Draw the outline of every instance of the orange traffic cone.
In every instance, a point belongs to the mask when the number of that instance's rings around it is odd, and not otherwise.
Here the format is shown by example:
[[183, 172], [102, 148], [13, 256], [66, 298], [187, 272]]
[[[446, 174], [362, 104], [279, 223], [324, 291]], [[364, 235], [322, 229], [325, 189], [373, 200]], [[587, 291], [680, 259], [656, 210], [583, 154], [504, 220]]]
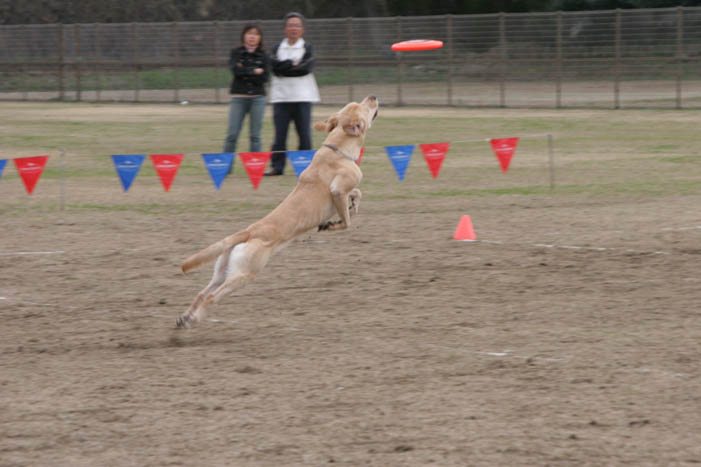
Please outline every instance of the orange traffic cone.
[[476, 237], [470, 217], [467, 215], [463, 215], [456, 229], [453, 237], [455, 240], [470, 241], [475, 241]]

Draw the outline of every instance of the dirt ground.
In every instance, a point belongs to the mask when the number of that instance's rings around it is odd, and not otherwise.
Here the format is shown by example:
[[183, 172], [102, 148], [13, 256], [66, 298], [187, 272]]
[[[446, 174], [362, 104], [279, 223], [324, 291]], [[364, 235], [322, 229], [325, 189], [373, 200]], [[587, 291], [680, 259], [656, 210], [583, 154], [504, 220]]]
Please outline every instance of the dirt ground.
[[[167, 195], [154, 177], [139, 176], [129, 193], [122, 193], [114, 176], [68, 179], [68, 209], [58, 210], [59, 179], [46, 176], [29, 198], [7, 168], [0, 186], [0, 318], [0, 466], [513, 466], [688, 466], [701, 464], [701, 370], [698, 362], [701, 337], [701, 223], [698, 167], [685, 159], [686, 174], [664, 161], [620, 158], [620, 174], [597, 161], [576, 166], [577, 154], [560, 163], [557, 182], [585, 188], [577, 192], [534, 193], [500, 190], [548, 174], [532, 168], [543, 155], [535, 151], [531, 162], [524, 142], [523, 168], [515, 167], [507, 180], [493, 161], [467, 169], [469, 157], [448, 159], [437, 184], [417, 165], [401, 185], [375, 154], [364, 155], [361, 211], [351, 231], [307, 234], [278, 254], [255, 282], [211, 309], [206, 321], [192, 330], [174, 330], [175, 320], [210, 278], [211, 265], [184, 276], [178, 266], [186, 256], [260, 218], [281, 200], [296, 182], [293, 174], [264, 180], [254, 193], [239, 166], [219, 192], [192, 170], [179, 175]], [[663, 181], [679, 177], [679, 191], [640, 189], [636, 182], [654, 173]], [[463, 214], [469, 214], [478, 237], [476, 242], [453, 241], [452, 233]], [[603, 190], [601, 186], [622, 174], [630, 178], [628, 191]], [[473, 195], [459, 190], [483, 188]]]
[[[699, 339], [701, 198], [507, 197], [494, 198], [363, 201], [358, 221], [350, 233], [311, 233], [281, 252], [254, 284], [210, 310], [209, 319], [193, 330], [174, 331], [174, 320], [209, 278], [210, 267], [187, 276], [179, 274], [178, 263], [188, 254], [259, 217], [265, 206], [225, 212], [229, 203], [222, 199], [217, 212], [165, 210], [158, 213], [73, 211], [9, 215], [4, 220], [0, 274], [3, 333], [0, 357], [0, 466], [181, 465], [216, 466], [345, 465], [365, 466], [476, 465], [692, 465], [701, 462]], [[460, 215], [469, 211], [479, 241], [460, 242], [450, 239]], [[280, 196], [288, 187], [273, 187], [269, 197]]]

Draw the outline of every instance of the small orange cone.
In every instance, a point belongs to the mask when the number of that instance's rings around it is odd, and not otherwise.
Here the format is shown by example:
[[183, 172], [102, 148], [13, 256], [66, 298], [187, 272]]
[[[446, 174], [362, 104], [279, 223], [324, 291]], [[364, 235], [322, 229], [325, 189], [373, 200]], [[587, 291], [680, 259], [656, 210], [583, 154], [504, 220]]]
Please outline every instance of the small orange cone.
[[463, 215], [456, 229], [453, 237], [455, 240], [470, 241], [475, 241], [476, 237], [470, 217], [467, 215]]

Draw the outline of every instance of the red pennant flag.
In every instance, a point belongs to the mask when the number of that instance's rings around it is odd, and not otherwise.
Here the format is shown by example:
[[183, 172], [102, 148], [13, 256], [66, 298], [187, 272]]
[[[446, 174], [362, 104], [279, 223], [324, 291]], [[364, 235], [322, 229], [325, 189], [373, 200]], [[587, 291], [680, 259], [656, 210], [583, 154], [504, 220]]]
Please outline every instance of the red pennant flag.
[[248, 153], [238, 153], [251, 182], [254, 188], [257, 189], [262, 178], [266, 166], [273, 152], [250, 152]]
[[450, 142], [446, 143], [419, 144], [433, 178], [437, 178], [446, 154], [450, 146]]
[[359, 156], [357, 161], [356, 162], [359, 166], [362, 159], [365, 149], [364, 147], [362, 148], [361, 148]]
[[151, 154], [150, 157], [157, 173], [161, 181], [165, 191], [168, 192], [178, 170], [183, 158], [183, 154]]
[[22, 179], [28, 194], [32, 194], [33, 191], [43, 171], [49, 156], [45, 155], [43, 156], [39, 156], [19, 158], [14, 158], [14, 164]]
[[515, 137], [516, 138], [508, 138], [490, 139], [490, 142], [495, 154], [499, 161], [503, 172], [506, 173], [516, 148], [519, 138]]

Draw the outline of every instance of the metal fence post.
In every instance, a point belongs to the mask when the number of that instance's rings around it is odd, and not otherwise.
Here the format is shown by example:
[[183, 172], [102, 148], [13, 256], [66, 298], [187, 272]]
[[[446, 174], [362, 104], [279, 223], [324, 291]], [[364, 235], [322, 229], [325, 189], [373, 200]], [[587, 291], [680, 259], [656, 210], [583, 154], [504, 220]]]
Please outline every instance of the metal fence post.
[[[95, 38], [94, 40], [96, 56], [99, 60], [103, 60], [102, 56], [100, 44], [100, 38], [103, 36], [100, 33], [101, 25], [97, 23], [93, 23], [95, 34]], [[94, 69], [95, 74], [96, 94], [96, 100], [99, 102], [101, 99], [101, 73], [100, 65], [96, 63]]]
[[550, 191], [554, 190], [555, 184], [554, 164], [553, 143], [553, 139], [552, 134], [547, 134], [548, 156], [549, 171]]
[[[25, 37], [26, 37], [26, 26], [21, 24], [20, 29], [20, 35], [22, 39], [21, 42], [21, 49], [26, 53], [27, 49]], [[22, 100], [24, 101], [28, 99], [28, 93], [26, 85], [22, 87]], [[19, 70], [20, 76], [24, 77], [23, 81], [27, 82], [23, 75], [25, 75], [27, 71], [24, 65], [20, 65]]]
[[448, 82], [447, 95], [447, 102], [448, 106], [453, 106], [453, 22], [452, 15], [448, 14], [446, 17], [446, 31], [447, 29], [446, 37], [448, 57], [448, 64], [447, 62], [448, 69], [447, 78]]
[[131, 23], [130, 34], [131, 56], [131, 60], [132, 70], [134, 77], [134, 102], [139, 102], [139, 92], [140, 88], [139, 75], [139, 69], [136, 56], [137, 56], [136, 23]]
[[59, 23], [57, 26], [57, 41], [58, 63], [59, 96], [59, 100], [62, 101], [64, 100], [64, 52], [63, 29], [63, 24]]
[[174, 66], [175, 64], [174, 73], [174, 102], [180, 102], [179, 91], [179, 85], [180, 87], [179, 78], [180, 57], [179, 40], [179, 30], [177, 22], [173, 22], [172, 27], [173, 28], [172, 35], [174, 55]]
[[214, 25], [214, 57], [215, 65], [214, 69], [215, 79], [215, 102], [220, 104], [219, 73], [219, 61], [220, 39], [220, 22], [215, 20]]
[[[398, 75], [397, 82], [397, 105], [401, 106], [403, 105], [402, 90], [402, 78], [403, 72], [401, 58], [402, 52], [396, 52], [398, 70], [397, 71]], [[397, 15], [396, 19], [397, 27], [397, 42], [401, 41], [402, 33], [401, 17]]]
[[76, 101], [82, 101], [81, 64], [81, 53], [80, 30], [80, 24], [74, 24], [73, 31], [75, 48], [74, 59], [74, 64], [76, 76]]
[[680, 6], [676, 8], [676, 60], [677, 64], [676, 89], [676, 109], [682, 109], [682, 84], [684, 69], [684, 65], [683, 61], [684, 55], [684, 20], [683, 15], [684, 7]]
[[500, 68], [500, 107], [506, 107], [505, 84], [506, 55], [506, 44], [505, 21], [505, 14], [501, 11], [499, 14], [499, 30]]
[[65, 149], [60, 149], [60, 209], [62, 212], [65, 208], [65, 182], [66, 178], [65, 171]]
[[614, 109], [620, 109], [620, 86], [621, 64], [621, 9], [619, 8], [615, 10], [615, 59], [614, 74], [615, 72], [614, 81]]
[[563, 62], [562, 39], [562, 11], [556, 11], [556, 61], [557, 65], [556, 76], [556, 108], [562, 108], [562, 101], [561, 96], [562, 96]]
[[347, 29], [348, 51], [348, 60], [347, 64], [348, 68], [348, 98], [349, 102], [354, 102], [353, 68], [353, 32], [352, 17], [348, 17], [346, 21], [347, 21]]

